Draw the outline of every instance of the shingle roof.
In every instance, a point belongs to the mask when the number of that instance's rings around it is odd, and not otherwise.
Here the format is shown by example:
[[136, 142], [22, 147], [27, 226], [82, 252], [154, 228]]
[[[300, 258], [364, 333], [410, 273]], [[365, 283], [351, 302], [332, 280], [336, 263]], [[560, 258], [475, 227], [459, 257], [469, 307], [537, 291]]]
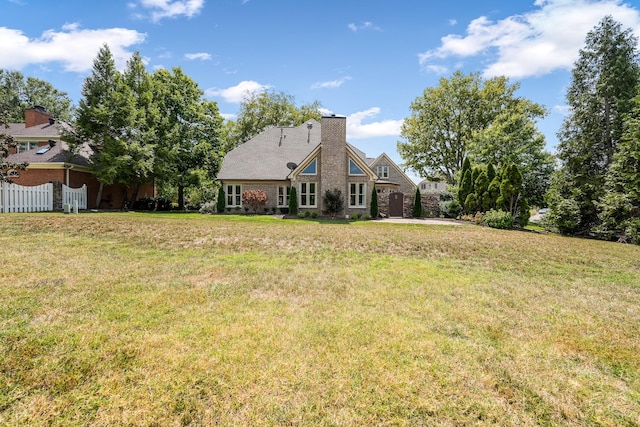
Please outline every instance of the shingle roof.
[[54, 138], [60, 138], [62, 129], [68, 127], [68, 125], [64, 123], [56, 122], [53, 124], [49, 124], [49, 123], [37, 125], [26, 128], [24, 123], [10, 123], [8, 129], [0, 129], [0, 132], [8, 134], [16, 138], [27, 138], [32, 137], [41, 139]]
[[39, 147], [19, 153], [10, 155], [7, 157], [7, 161], [19, 163], [26, 162], [31, 164], [38, 163], [71, 163], [76, 165], [85, 166], [89, 166], [89, 153], [87, 147], [83, 147], [78, 154], [72, 154], [69, 150], [67, 143], [63, 141], [58, 141], [55, 145], [45, 152], [38, 154], [39, 151], [50, 146]]
[[[259, 135], [235, 148], [226, 155], [218, 177], [222, 180], [285, 180], [291, 171], [286, 165], [293, 162], [297, 165], [320, 144], [321, 139], [319, 122], [311, 120], [297, 127], [271, 127]], [[310, 132], [307, 127], [308, 122], [313, 125]]]

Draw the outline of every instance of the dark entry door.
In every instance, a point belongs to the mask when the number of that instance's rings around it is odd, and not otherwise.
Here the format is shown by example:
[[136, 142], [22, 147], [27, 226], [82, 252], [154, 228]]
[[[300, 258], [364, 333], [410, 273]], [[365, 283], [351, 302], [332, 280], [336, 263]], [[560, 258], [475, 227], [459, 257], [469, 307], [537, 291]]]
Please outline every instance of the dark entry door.
[[389, 217], [403, 217], [403, 193], [398, 192], [390, 193], [389, 200]]

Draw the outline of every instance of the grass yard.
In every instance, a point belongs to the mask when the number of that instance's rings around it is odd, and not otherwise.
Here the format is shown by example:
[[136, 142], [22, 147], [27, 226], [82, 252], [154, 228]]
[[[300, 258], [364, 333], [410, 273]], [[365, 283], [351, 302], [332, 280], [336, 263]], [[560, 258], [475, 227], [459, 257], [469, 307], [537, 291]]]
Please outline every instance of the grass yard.
[[0, 426], [53, 426], [306, 425], [334, 426], [405, 425], [576, 425], [629, 426], [640, 425], [640, 247], [526, 232], [503, 231], [470, 225], [456, 227], [390, 224], [374, 222], [333, 223], [307, 220], [280, 220], [266, 216], [213, 216], [170, 214], [110, 213], [69, 214], [0, 214]]

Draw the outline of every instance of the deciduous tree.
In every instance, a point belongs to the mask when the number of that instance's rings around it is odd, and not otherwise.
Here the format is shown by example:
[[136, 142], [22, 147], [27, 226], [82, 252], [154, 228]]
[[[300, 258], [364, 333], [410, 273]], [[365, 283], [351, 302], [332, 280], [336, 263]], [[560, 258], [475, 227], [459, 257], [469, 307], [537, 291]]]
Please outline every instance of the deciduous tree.
[[8, 126], [8, 121], [6, 117], [8, 115], [2, 107], [0, 103], [0, 183], [7, 182], [11, 183], [12, 181], [10, 176], [6, 173], [11, 170], [25, 170], [28, 165], [27, 163], [18, 163], [5, 161], [9, 154], [9, 149], [14, 148], [16, 144], [12, 137], [8, 134], [4, 133], [4, 131]]
[[[449, 79], [441, 78], [437, 87], [427, 88], [421, 97], [415, 98], [410, 107], [412, 114], [403, 124], [401, 134], [405, 141], [398, 143], [398, 150], [407, 166], [425, 177], [441, 176], [450, 184], [457, 184], [465, 175], [459, 173], [467, 156], [472, 157], [474, 162], [498, 164], [512, 160], [521, 163], [534, 153], [537, 157], [545, 140], [535, 127], [535, 120], [545, 115], [544, 107], [514, 95], [520, 84], [510, 84], [506, 77], [499, 77], [483, 80], [479, 73], [465, 74], [457, 70]], [[505, 140], [512, 144], [506, 151], [502, 145]]]
[[322, 114], [320, 113], [321, 104], [317, 101], [297, 107], [293, 96], [280, 92], [265, 91], [260, 93], [248, 93], [241, 105], [237, 120], [228, 122], [226, 127], [227, 151], [259, 134], [270, 126], [298, 126], [311, 119], [320, 120]]
[[43, 106], [45, 110], [56, 118], [65, 121], [71, 120], [72, 112], [71, 100], [66, 93], [56, 89], [49, 83], [38, 78], [30, 77], [25, 78], [23, 74], [18, 71], [13, 71], [0, 69], [0, 105], [4, 106], [6, 113], [6, 121], [20, 123], [24, 122], [24, 110], [36, 106]]

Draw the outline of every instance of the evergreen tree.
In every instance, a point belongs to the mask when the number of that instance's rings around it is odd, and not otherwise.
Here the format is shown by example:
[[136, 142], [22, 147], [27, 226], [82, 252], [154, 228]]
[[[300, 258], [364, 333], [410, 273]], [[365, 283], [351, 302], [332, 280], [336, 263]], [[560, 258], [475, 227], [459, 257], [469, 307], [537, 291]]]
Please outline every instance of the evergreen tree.
[[297, 215], [298, 213], [298, 204], [297, 191], [295, 185], [291, 187], [289, 198], [288, 210], [290, 215]]
[[[547, 197], [551, 211], [547, 218], [552, 226], [567, 233], [583, 234], [590, 232], [598, 222], [597, 202], [604, 194], [605, 176], [617, 150], [623, 131], [623, 116], [631, 111], [631, 101], [635, 95], [640, 81], [640, 69], [637, 59], [637, 39], [629, 29], [623, 30], [621, 25], [610, 16], [606, 16], [586, 37], [585, 47], [581, 51], [572, 71], [572, 79], [566, 96], [570, 111], [559, 133], [558, 156], [563, 166], [554, 176]], [[567, 217], [567, 212], [575, 213]]]
[[415, 218], [421, 218], [423, 215], [422, 200], [420, 190], [417, 186], [414, 198], [414, 202], [412, 212], [412, 216]]
[[95, 206], [99, 207], [102, 197], [103, 185], [118, 182], [122, 169], [122, 165], [115, 162], [126, 143], [128, 129], [133, 128], [134, 104], [133, 99], [126, 87], [121, 74], [116, 69], [114, 59], [106, 43], [100, 48], [94, 61], [91, 75], [85, 79], [82, 89], [82, 97], [79, 102], [73, 130], [66, 132], [65, 137], [69, 142], [72, 149], [78, 149], [83, 143], [87, 143], [91, 149], [91, 166], [100, 184], [97, 194]]
[[225, 211], [226, 205], [226, 195], [224, 189], [225, 188], [221, 185], [218, 191], [216, 207], [216, 211], [219, 213], [223, 213]]
[[635, 100], [635, 109], [626, 119], [622, 138], [606, 177], [605, 186], [605, 194], [599, 204], [599, 217], [602, 223], [594, 231], [601, 237], [608, 239], [616, 238], [622, 241], [629, 241], [636, 244], [640, 244], [640, 95]]
[[490, 183], [486, 172], [481, 171], [475, 181], [474, 186], [474, 192], [476, 196], [477, 206], [477, 210], [483, 212], [487, 212], [491, 207], [491, 200], [488, 189]]
[[498, 209], [508, 212], [517, 221], [523, 226], [527, 224], [529, 217], [529, 207], [523, 191], [523, 182], [522, 175], [515, 163], [504, 167], [502, 174], [501, 172], [500, 195], [496, 201]]
[[377, 190], [375, 186], [375, 184], [372, 190], [371, 199], [370, 214], [371, 218], [375, 219], [379, 217], [379, 212], [378, 199]]
[[458, 189], [457, 198], [460, 204], [464, 209], [468, 195], [472, 193], [473, 189], [472, 172], [470, 168], [465, 171]]

